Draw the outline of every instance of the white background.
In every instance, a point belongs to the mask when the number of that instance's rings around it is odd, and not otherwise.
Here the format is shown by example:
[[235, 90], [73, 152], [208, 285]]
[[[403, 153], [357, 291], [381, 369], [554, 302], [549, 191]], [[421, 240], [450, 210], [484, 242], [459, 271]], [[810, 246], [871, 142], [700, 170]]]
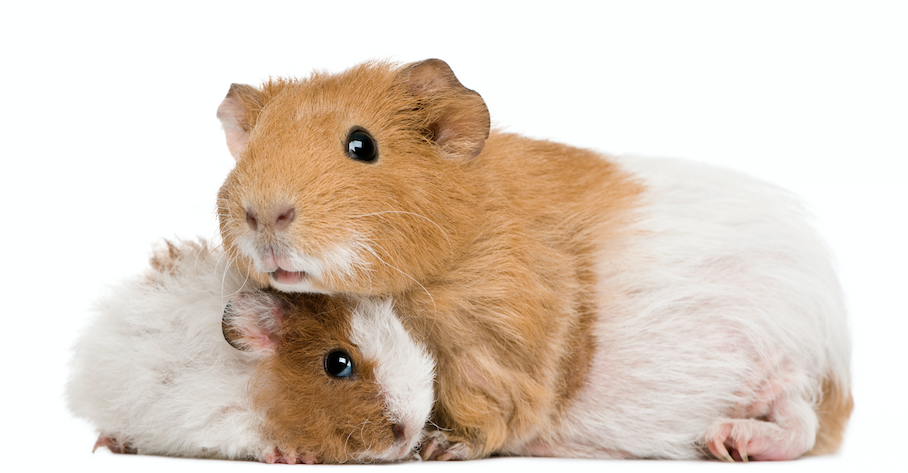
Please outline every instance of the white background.
[[[836, 254], [852, 317], [855, 410], [843, 449], [837, 455], [782, 464], [749, 465], [761, 471], [866, 470], [904, 464], [906, 409], [906, 225], [908, 138], [908, 18], [904, 2], [675, 2], [577, 3], [566, 1], [498, 3], [489, 1], [433, 3], [309, 2], [112, 2], [4, 3], [0, 10], [0, 83], [2, 295], [5, 332], [2, 343], [2, 442], [4, 471], [55, 469], [103, 471], [214, 471], [280, 467], [254, 463], [189, 460], [90, 453], [96, 436], [90, 426], [67, 413], [63, 395], [70, 346], [89, 317], [91, 304], [105, 286], [143, 269], [152, 243], [163, 237], [217, 236], [214, 195], [232, 164], [214, 111], [232, 82], [256, 84], [271, 75], [306, 76], [313, 69], [341, 70], [370, 57], [408, 62], [436, 56], [447, 61], [465, 85], [483, 94], [495, 122], [514, 131], [609, 152], [685, 157], [743, 170], [796, 191], [807, 201]], [[388, 469], [490, 471], [533, 468], [610, 471], [728, 470], [740, 467], [715, 463], [495, 459], [468, 463], [394, 465]]]

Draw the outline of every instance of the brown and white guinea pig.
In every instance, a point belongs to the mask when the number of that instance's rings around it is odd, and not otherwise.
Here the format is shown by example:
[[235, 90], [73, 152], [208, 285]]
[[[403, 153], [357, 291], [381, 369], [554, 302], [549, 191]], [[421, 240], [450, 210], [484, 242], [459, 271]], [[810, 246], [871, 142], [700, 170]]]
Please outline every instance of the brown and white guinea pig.
[[256, 459], [270, 463], [288, 463], [393, 461], [411, 458], [422, 437], [434, 400], [434, 363], [423, 347], [412, 340], [398, 321], [389, 302], [377, 299], [359, 301], [315, 295], [282, 295], [258, 289], [228, 264], [222, 253], [201, 243], [187, 242], [168, 243], [154, 254], [149, 271], [114, 288], [97, 307], [95, 318], [76, 344], [67, 396], [72, 413], [91, 422], [100, 432], [96, 447], [107, 446], [112, 452], [229, 459]]
[[219, 192], [219, 216], [226, 252], [257, 281], [282, 291], [392, 297], [403, 322], [437, 359], [438, 395], [433, 421], [439, 427], [421, 454], [428, 458], [476, 458], [493, 454], [636, 458], [788, 459], [837, 449], [851, 411], [849, 338], [842, 294], [825, 248], [796, 199], [771, 185], [719, 169], [681, 161], [621, 158], [491, 130], [488, 110], [479, 94], [462, 86], [444, 61], [429, 60], [412, 64], [366, 63], [337, 74], [317, 73], [306, 79], [272, 79], [258, 88], [234, 84], [217, 110], [236, 164]]

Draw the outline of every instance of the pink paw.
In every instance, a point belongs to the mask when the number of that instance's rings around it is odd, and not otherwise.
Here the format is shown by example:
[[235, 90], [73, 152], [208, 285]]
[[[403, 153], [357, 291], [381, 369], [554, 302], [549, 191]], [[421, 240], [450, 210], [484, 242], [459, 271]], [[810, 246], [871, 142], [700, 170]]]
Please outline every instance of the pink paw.
[[801, 449], [790, 441], [789, 436], [778, 424], [752, 419], [726, 419], [718, 419], [708, 430], [705, 440], [706, 445], [711, 453], [719, 459], [730, 462], [741, 461], [746, 462], [750, 459], [765, 461], [791, 460], [800, 456], [805, 452], [807, 448]]
[[439, 461], [462, 460], [468, 457], [467, 447], [463, 444], [449, 442], [445, 434], [439, 431], [435, 431], [428, 435], [421, 445], [419, 453], [421, 459], [425, 461]]
[[310, 455], [298, 454], [292, 451], [288, 453], [284, 453], [278, 447], [269, 447], [260, 452], [258, 458], [260, 462], [271, 464], [306, 464], [311, 465], [316, 463], [315, 457]]
[[99, 447], [107, 447], [112, 453], [119, 454], [137, 454], [137, 449], [127, 442], [120, 442], [114, 437], [101, 434], [98, 438], [92, 450], [93, 454]]

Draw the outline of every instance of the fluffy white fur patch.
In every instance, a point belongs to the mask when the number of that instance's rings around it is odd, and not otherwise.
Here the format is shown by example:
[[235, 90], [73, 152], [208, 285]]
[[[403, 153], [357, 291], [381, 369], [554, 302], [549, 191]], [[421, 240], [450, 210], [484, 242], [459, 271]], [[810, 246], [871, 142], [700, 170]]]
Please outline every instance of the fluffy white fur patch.
[[152, 273], [131, 279], [113, 288], [96, 306], [94, 319], [75, 344], [67, 392], [69, 407], [74, 414], [91, 422], [103, 434], [129, 444], [143, 454], [240, 459], [254, 459], [265, 448], [259, 428], [262, 419], [251, 407], [246, 388], [255, 367], [255, 357], [231, 347], [223, 338], [221, 323], [222, 315], [229, 298], [246, 285], [245, 278], [227, 265], [226, 259], [201, 245], [182, 242], [176, 248], [185, 255], [175, 262], [174, 272], [167, 275]]
[[596, 332], [597, 352], [585, 387], [557, 427], [543, 441], [548, 454], [597, 457], [643, 457], [690, 459], [699, 457], [714, 422], [738, 412], [741, 417], [758, 417], [747, 409], [762, 409], [794, 436], [786, 441], [808, 449], [813, 445], [818, 423], [813, 408], [820, 394], [820, 380], [829, 374], [848, 387], [850, 350], [843, 298], [825, 245], [811, 227], [801, 204], [787, 192], [768, 184], [728, 171], [677, 160], [624, 159], [620, 163], [645, 184], [645, 205], [639, 210], [635, 233], [616, 251], [603, 258], [599, 269], [602, 304]]
[[[407, 444], [392, 446], [393, 451], [411, 451], [421, 439], [421, 432], [431, 412], [434, 401], [434, 374], [435, 362], [423, 345], [414, 341], [398, 319], [391, 299], [362, 299], [352, 313], [350, 333], [351, 340], [358, 346], [364, 356], [376, 363], [375, 376], [381, 387], [389, 417], [404, 428]], [[389, 451], [389, 458], [397, 458]]]

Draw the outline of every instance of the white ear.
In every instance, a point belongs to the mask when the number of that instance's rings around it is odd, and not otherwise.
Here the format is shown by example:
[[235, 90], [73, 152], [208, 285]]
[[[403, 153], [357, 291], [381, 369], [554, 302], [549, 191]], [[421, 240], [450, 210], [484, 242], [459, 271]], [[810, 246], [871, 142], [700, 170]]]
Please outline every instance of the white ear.
[[222, 102], [217, 110], [217, 117], [221, 122], [225, 133], [226, 141], [229, 150], [234, 159], [239, 161], [239, 154], [246, 147], [248, 140], [248, 133], [244, 131], [240, 123], [243, 119], [245, 115], [245, 111], [241, 105], [234, 99], [228, 95]]

